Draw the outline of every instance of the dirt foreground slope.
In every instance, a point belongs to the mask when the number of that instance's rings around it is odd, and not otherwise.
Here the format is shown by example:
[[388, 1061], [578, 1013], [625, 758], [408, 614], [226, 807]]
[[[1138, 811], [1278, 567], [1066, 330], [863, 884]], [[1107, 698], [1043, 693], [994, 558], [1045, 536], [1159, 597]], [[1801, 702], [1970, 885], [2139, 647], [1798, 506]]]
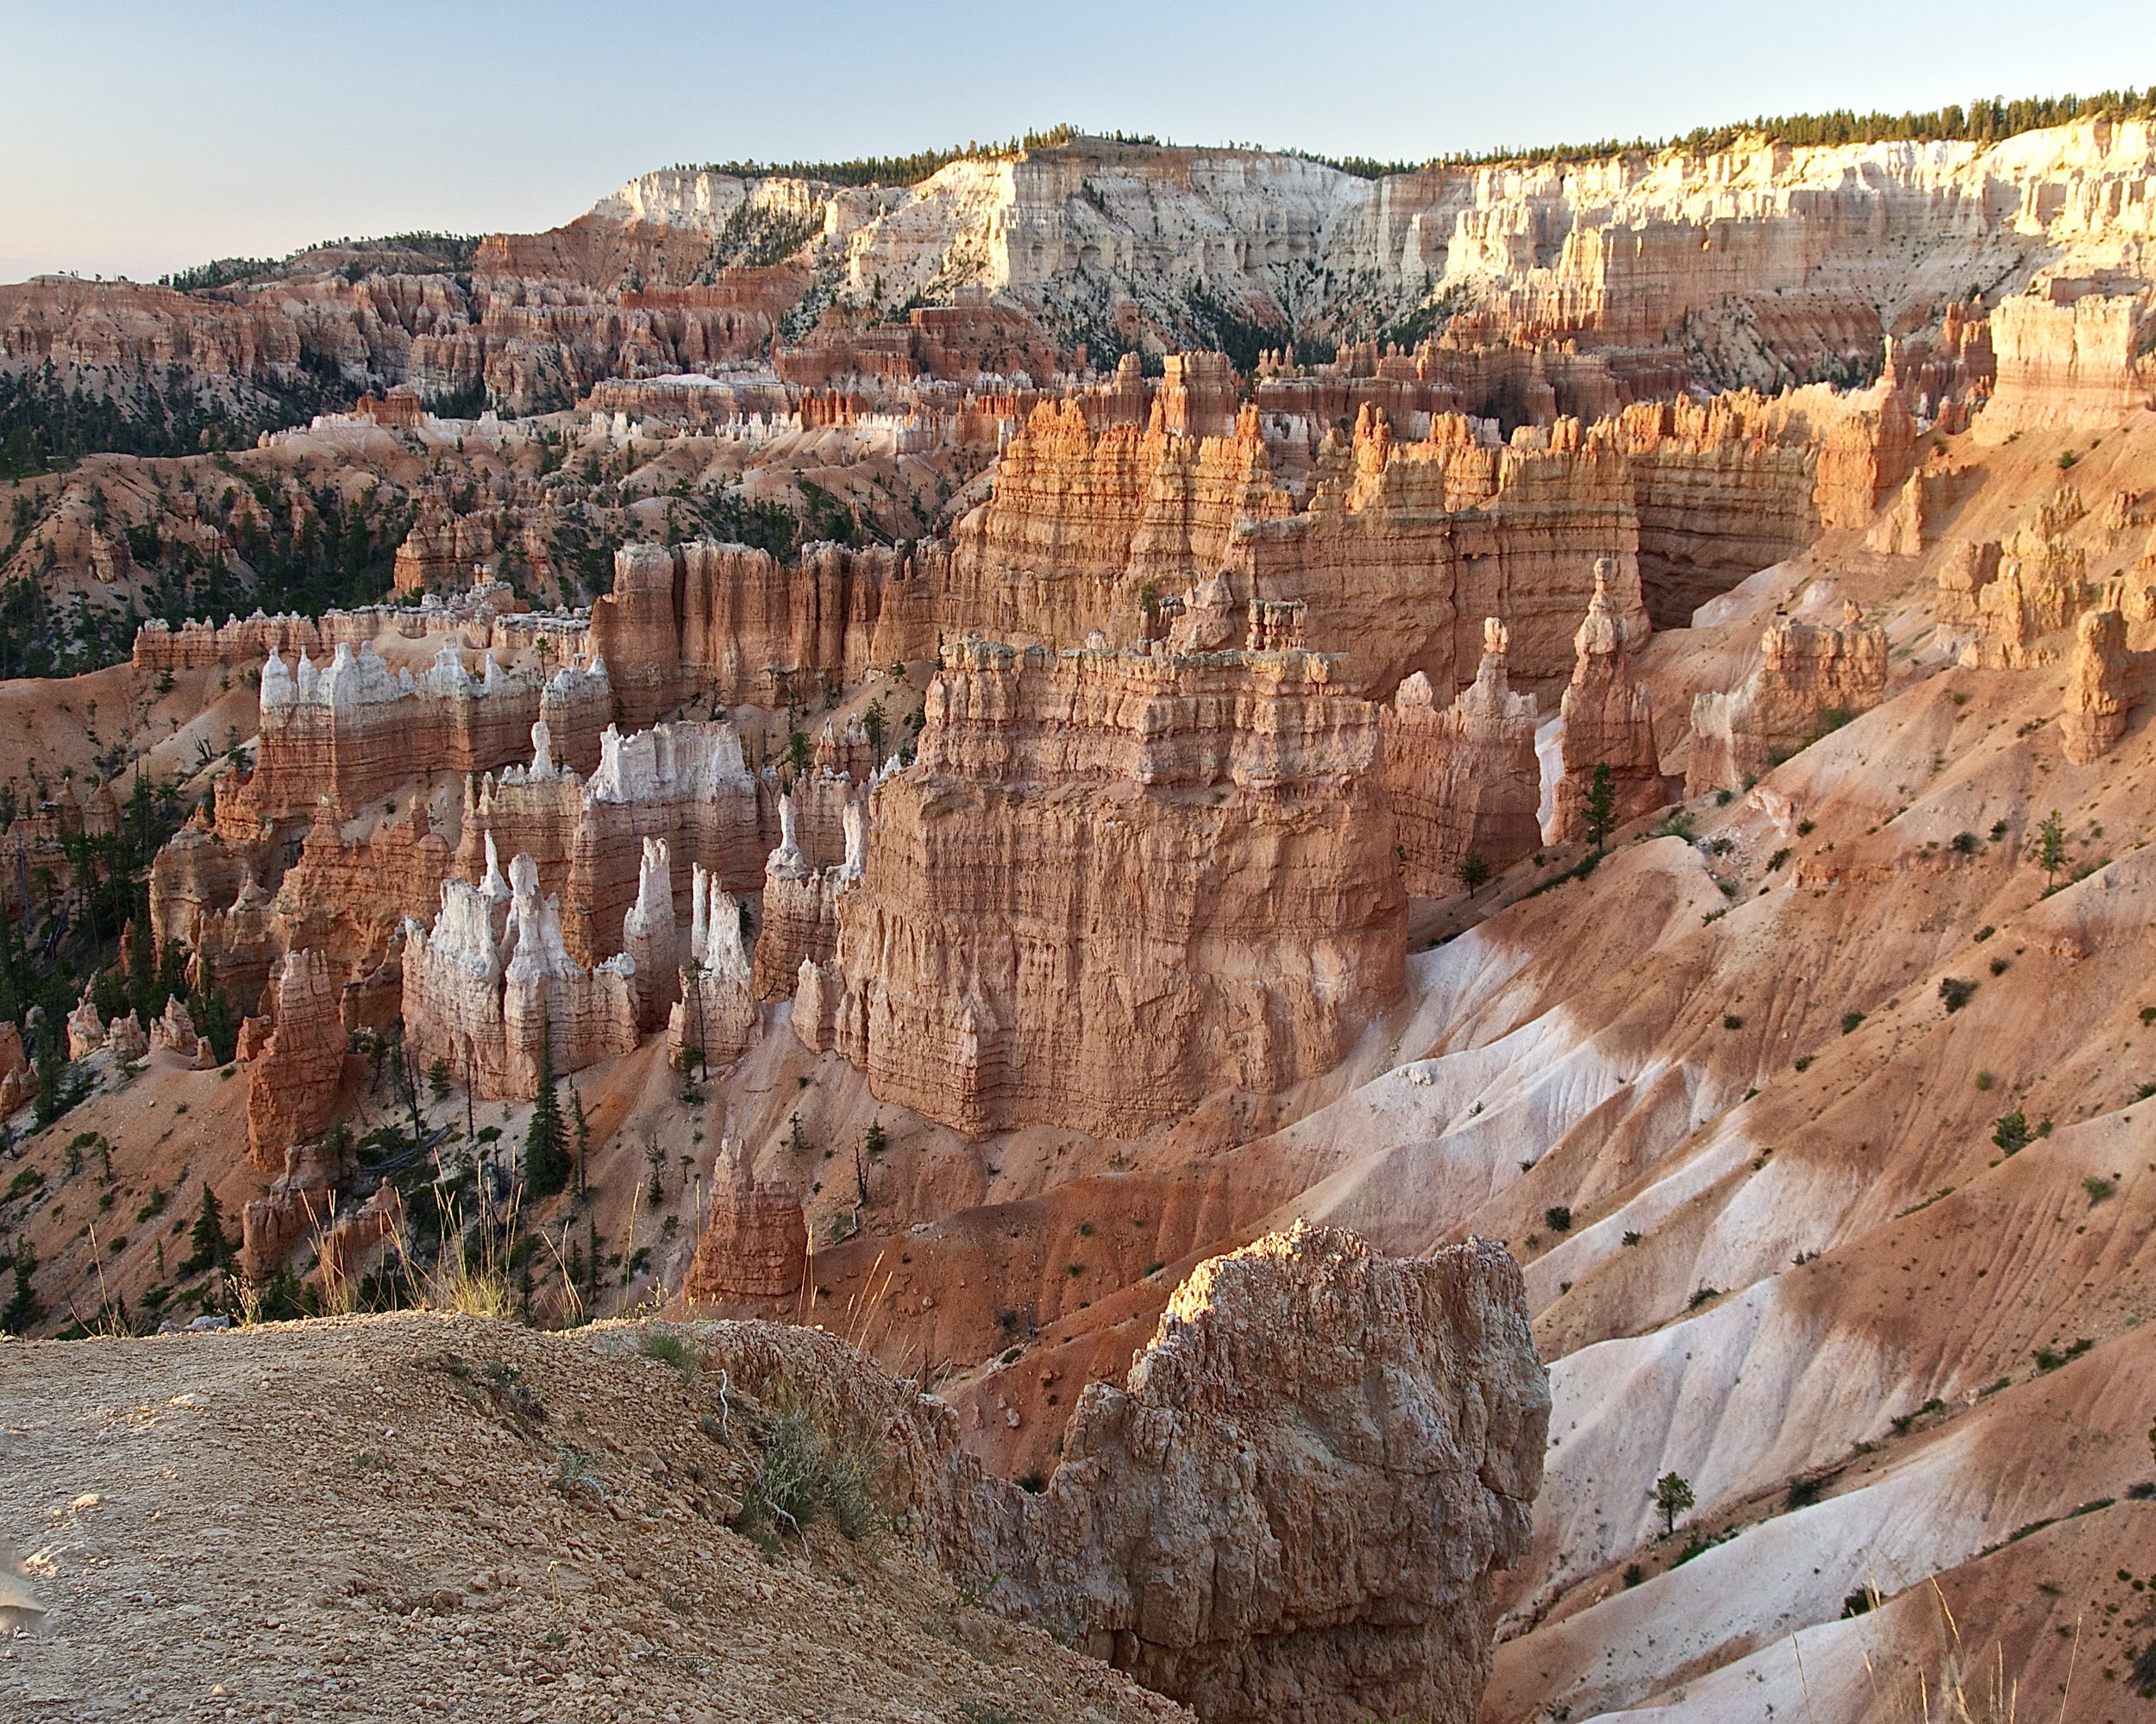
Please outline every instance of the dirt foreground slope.
[[826, 1520], [767, 1548], [729, 1527], [749, 1467], [739, 1383], [725, 1405], [718, 1371], [688, 1375], [639, 1351], [649, 1332], [628, 1323], [555, 1334], [476, 1318], [406, 1313], [145, 1339], [0, 1344], [0, 1551], [20, 1554], [22, 1577], [1, 1575], [0, 1714], [8, 1720], [166, 1719], [778, 1720], [1131, 1721], [1188, 1715], [1043, 1635], [971, 1608], [897, 1531], [848, 1539]]

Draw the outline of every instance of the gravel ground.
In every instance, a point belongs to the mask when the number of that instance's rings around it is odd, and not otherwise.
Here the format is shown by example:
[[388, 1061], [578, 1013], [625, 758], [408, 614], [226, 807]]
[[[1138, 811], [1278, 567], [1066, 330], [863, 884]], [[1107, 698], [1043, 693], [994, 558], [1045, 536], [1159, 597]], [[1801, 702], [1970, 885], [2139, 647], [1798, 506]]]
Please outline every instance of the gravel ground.
[[635, 1351], [642, 1331], [623, 1324], [556, 1335], [486, 1320], [429, 1313], [327, 1320], [160, 1338], [0, 1344], [0, 1555], [17, 1553], [19, 1577], [0, 1576], [0, 1716], [25, 1721], [90, 1719], [903, 1720], [985, 1724], [1188, 1717], [1045, 1636], [974, 1609], [895, 1533], [848, 1541], [825, 1520], [776, 1552], [729, 1527], [755, 1458], [739, 1445], [739, 1414], [719, 1435], [716, 1386]]

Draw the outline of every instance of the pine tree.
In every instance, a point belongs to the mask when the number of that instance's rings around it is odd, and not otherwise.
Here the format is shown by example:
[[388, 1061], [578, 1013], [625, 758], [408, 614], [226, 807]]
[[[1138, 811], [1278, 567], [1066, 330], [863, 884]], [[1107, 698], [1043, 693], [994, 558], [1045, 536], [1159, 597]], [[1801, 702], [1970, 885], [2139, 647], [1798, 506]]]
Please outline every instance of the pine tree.
[[44, 1308], [36, 1300], [30, 1279], [36, 1263], [34, 1253], [28, 1240], [18, 1240], [14, 1251], [15, 1283], [13, 1295], [4, 1311], [0, 1311], [0, 1331], [21, 1336], [45, 1314]]
[[1695, 1494], [1689, 1481], [1672, 1471], [1658, 1480], [1655, 1495], [1656, 1506], [1665, 1518], [1665, 1537], [1673, 1533], [1675, 1518], [1695, 1505]]
[[535, 1198], [548, 1196], [565, 1189], [573, 1170], [564, 1120], [558, 1100], [551, 1044], [550, 1025], [543, 1025], [538, 1089], [525, 1140], [524, 1174], [528, 1192]]
[[179, 1267], [178, 1272], [182, 1277], [215, 1269], [229, 1263], [235, 1254], [235, 1244], [225, 1236], [222, 1224], [222, 1209], [213, 1190], [205, 1181], [201, 1207], [191, 1233], [191, 1254]]
[[2055, 882], [2057, 875], [2066, 867], [2065, 835], [2059, 811], [2054, 810], [2039, 825], [2034, 859], [2046, 872], [2048, 883]]
[[1616, 797], [1613, 774], [1607, 762], [1597, 762], [1593, 770], [1584, 803], [1584, 818], [1589, 840], [1598, 854], [1603, 850], [1609, 833], [1616, 824]]

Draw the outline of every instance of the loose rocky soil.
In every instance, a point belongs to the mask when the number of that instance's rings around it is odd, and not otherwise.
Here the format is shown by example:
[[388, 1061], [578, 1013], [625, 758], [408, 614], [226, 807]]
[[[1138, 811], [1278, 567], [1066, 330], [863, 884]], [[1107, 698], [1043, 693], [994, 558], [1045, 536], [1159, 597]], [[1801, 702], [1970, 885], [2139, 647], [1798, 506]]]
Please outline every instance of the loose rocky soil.
[[0, 1344], [0, 1549], [20, 1554], [21, 1583], [0, 1575], [1, 1715], [11, 1720], [299, 1719], [1012, 1721], [1170, 1719], [1188, 1715], [1042, 1635], [975, 1610], [894, 1532], [849, 1541], [824, 1522], [771, 1550], [726, 1526], [753, 1463], [711, 1373], [689, 1376], [638, 1351], [642, 1326], [609, 1323], [568, 1334], [445, 1314], [398, 1314], [146, 1339]]

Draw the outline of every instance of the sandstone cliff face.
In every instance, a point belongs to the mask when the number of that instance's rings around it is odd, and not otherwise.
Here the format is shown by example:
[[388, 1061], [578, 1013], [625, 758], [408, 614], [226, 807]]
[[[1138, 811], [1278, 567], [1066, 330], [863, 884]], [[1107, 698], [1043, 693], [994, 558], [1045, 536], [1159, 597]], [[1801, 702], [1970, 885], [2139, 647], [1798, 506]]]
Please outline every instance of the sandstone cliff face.
[[2093, 764], [2111, 750], [2126, 735], [2132, 705], [2156, 689], [2156, 652], [2130, 650], [2125, 617], [2116, 609], [2109, 608], [2082, 614], [2076, 625], [2077, 644], [2071, 659], [2060, 720], [2061, 743], [2067, 760], [2079, 765]]
[[1604, 561], [1595, 568], [1595, 596], [1575, 637], [1576, 668], [1562, 699], [1564, 774], [1557, 787], [1551, 837], [1559, 843], [1587, 835], [1587, 801], [1596, 767], [1608, 766], [1614, 792], [1614, 824], [1620, 825], [1664, 806], [1669, 799], [1659, 770], [1649, 696], [1633, 680], [1621, 613], [1608, 592], [1609, 566]]
[[1507, 676], [1507, 635], [1501, 623], [1486, 619], [1483, 658], [1476, 678], [1447, 709], [1438, 707], [1426, 679], [1419, 671], [1401, 684], [1390, 706], [1381, 710], [1384, 780], [1404, 860], [1403, 884], [1412, 894], [1443, 897], [1463, 888], [1462, 868], [1470, 856], [1491, 871], [1501, 871], [1539, 847], [1539, 768], [1535, 749], [1535, 698], [1510, 692]]
[[1839, 626], [1819, 626], [1781, 617], [1768, 629], [1761, 641], [1762, 663], [1743, 686], [1727, 693], [1704, 691], [1695, 697], [1691, 715], [1693, 743], [1684, 789], [1688, 799], [1721, 789], [1741, 790], [1830, 728], [1878, 705], [1886, 693], [1890, 645], [1883, 628], [1864, 622], [1856, 605], [1850, 603]]
[[355, 651], [385, 634], [478, 650], [506, 649], [517, 629], [561, 630], [572, 651], [586, 650], [573, 622], [564, 628], [561, 618], [528, 616], [529, 605], [505, 585], [492, 581], [469, 584], [447, 603], [430, 599], [417, 611], [385, 605], [328, 611], [318, 618], [293, 613], [268, 616], [258, 610], [248, 618], [229, 617], [223, 624], [192, 618], [175, 628], [160, 618], [141, 624], [133, 643], [132, 661], [138, 669], [154, 672], [238, 665], [270, 657], [329, 659], [341, 644]]
[[624, 917], [622, 949], [637, 978], [637, 1023], [640, 1031], [661, 1026], [679, 997], [678, 977], [682, 958], [675, 920], [668, 846], [663, 839], [643, 839], [636, 900]]
[[456, 592], [472, 584], [475, 567], [492, 563], [500, 548], [495, 517], [477, 514], [455, 514], [440, 499], [429, 498], [395, 553], [392, 591], [401, 598]]
[[[2078, 486], [2062, 483], [2039, 501], [2033, 519], [2026, 520], [1998, 547], [1995, 561], [1984, 551], [1967, 577], [1952, 563], [1942, 570], [1942, 615], [1974, 613], [1975, 630], [1960, 651], [1962, 663], [1990, 668], [2021, 669], [2058, 661], [2064, 649], [2055, 637], [2084, 614], [2117, 602], [2136, 605], [2136, 581], [2128, 580], [2122, 596], [2116, 585], [2088, 579], [2088, 546], [2072, 532], [2089, 513]], [[1966, 608], [1947, 583], [1958, 587], [1964, 578], [1977, 581]], [[1996, 570], [1993, 579], [1981, 578], [1986, 561]]]
[[[1253, 601], [1302, 603], [1307, 636], [1316, 645], [1354, 644], [1344, 670], [1357, 688], [1386, 693], [1416, 669], [1446, 699], [1468, 680], [1482, 617], [1498, 614], [1512, 630], [1515, 674], [1553, 684], [1569, 665], [1563, 642], [1588, 592], [1582, 575], [1595, 555], [1613, 555], [1630, 579], [1639, 532], [1626, 463], [1606, 433], [1584, 439], [1571, 422], [1507, 448], [1484, 442], [1463, 418], [1439, 419], [1424, 442], [1398, 443], [1382, 414], [1365, 405], [1351, 440], [1326, 432], [1305, 508], [1275, 480], [1256, 411], [1245, 410], [1232, 439], [1194, 440], [1116, 425], [1094, 432], [1076, 404], [1040, 407], [1000, 463], [994, 497], [959, 524], [935, 599], [939, 623], [1057, 643], [1080, 641], [1097, 629], [1112, 643], [1152, 637], [1162, 605], [1225, 579], [1226, 603], [1236, 611]], [[1648, 624], [1633, 583], [1628, 625], [1643, 636]]]
[[1066, 1434], [1061, 1464], [1041, 1496], [983, 1484], [959, 1500], [956, 1532], [936, 1527], [948, 1560], [997, 1579], [991, 1608], [1043, 1625], [1218, 1724], [1294, 1717], [1327, 1724], [1404, 1716], [1472, 1724], [1489, 1670], [1490, 1575], [1524, 1555], [1547, 1436], [1551, 1393], [1531, 1334], [1520, 1269], [1495, 1244], [1458, 1245], [1420, 1260], [1382, 1257], [1347, 1232], [1300, 1226], [1200, 1266], [1176, 1292], [1122, 1388], [1087, 1384]]
[[271, 980], [265, 1000], [274, 1023], [258, 1056], [248, 1062], [248, 1129], [250, 1161], [259, 1170], [274, 1173], [284, 1168], [285, 1150], [320, 1135], [329, 1125], [341, 1080], [347, 1038], [335, 981], [326, 961], [318, 953], [303, 950], [287, 954]]
[[2101, 426], [2156, 400], [2156, 361], [2148, 357], [2146, 344], [2156, 311], [2156, 296], [2138, 282], [2127, 292], [2103, 292], [2091, 279], [2054, 276], [2002, 303], [1990, 316], [1991, 337], [1996, 357], [1997, 383], [1990, 404], [1973, 423], [1977, 442], [1996, 445], [2023, 431]]
[[1225, 1084], [1264, 1092], [1329, 1068], [1402, 984], [1404, 912], [1390, 818], [1375, 778], [1376, 711], [1336, 686], [1331, 661], [1302, 653], [1154, 655], [1093, 649], [1061, 655], [969, 640], [946, 647], [913, 768], [884, 779], [872, 797], [874, 837], [861, 882], [840, 897], [838, 1050], [868, 1074], [873, 1090], [971, 1133], [1050, 1119], [1113, 1135], [1144, 1129]]
[[351, 980], [381, 962], [406, 918], [427, 913], [438, 898], [440, 884], [453, 873], [454, 856], [446, 840], [430, 830], [423, 803], [415, 803], [407, 820], [383, 823], [364, 837], [347, 842], [333, 821], [318, 819], [306, 835], [298, 860], [286, 868], [275, 897], [270, 928], [271, 943], [284, 951], [307, 948], [319, 952], [341, 980]]
[[1747, 392], [1724, 392], [1704, 404], [1685, 398], [1627, 407], [1615, 422], [1615, 434], [1629, 463], [1639, 521], [1640, 581], [1658, 626], [1685, 626], [1694, 609], [1750, 574], [1796, 555], [1828, 528], [1864, 526], [1883, 498], [1902, 482], [1914, 459], [1915, 427], [1900, 396], [1887, 388], [1847, 396], [1818, 386], [1770, 398]]
[[743, 763], [738, 737], [728, 724], [661, 724], [625, 736], [610, 725], [599, 738], [599, 761], [588, 780], [554, 764], [546, 737], [539, 735], [533, 761], [467, 783], [457, 869], [469, 883], [483, 878], [486, 849], [530, 856], [542, 888], [561, 897], [563, 932], [571, 956], [587, 966], [619, 950], [624, 918], [640, 891], [642, 848], [647, 840], [662, 841], [680, 870], [670, 867], [677, 928], [687, 912], [688, 867], [705, 865], [735, 891], [752, 891], [763, 867], [762, 789]]
[[1059, 643], [1081, 642], [1095, 628], [1119, 642], [1143, 638], [1147, 605], [1211, 575], [1219, 566], [1238, 518], [1267, 518], [1290, 513], [1292, 500], [1274, 482], [1255, 411], [1243, 413], [1231, 438], [1171, 433], [1158, 407], [1148, 429], [1118, 423], [1094, 431], [1084, 408], [1075, 401], [1037, 406], [999, 461], [993, 496], [959, 523], [936, 599], [938, 617], [969, 630]]
[[1998, 575], [2002, 548], [1996, 540], [1981, 542], [1965, 540], [1952, 544], [1940, 566], [1938, 612], [1941, 624], [1973, 624], [1978, 619], [1979, 594]]
[[811, 869], [795, 841], [792, 796], [780, 799], [785, 824], [782, 842], [767, 862], [763, 897], [763, 919], [755, 953], [755, 994], [759, 1000], [789, 998], [794, 994], [802, 964], [818, 966], [830, 962], [837, 952], [839, 893], [862, 878], [866, 856], [866, 813], [861, 802], [849, 799], [843, 807], [848, 850], [843, 862], [824, 869]]

